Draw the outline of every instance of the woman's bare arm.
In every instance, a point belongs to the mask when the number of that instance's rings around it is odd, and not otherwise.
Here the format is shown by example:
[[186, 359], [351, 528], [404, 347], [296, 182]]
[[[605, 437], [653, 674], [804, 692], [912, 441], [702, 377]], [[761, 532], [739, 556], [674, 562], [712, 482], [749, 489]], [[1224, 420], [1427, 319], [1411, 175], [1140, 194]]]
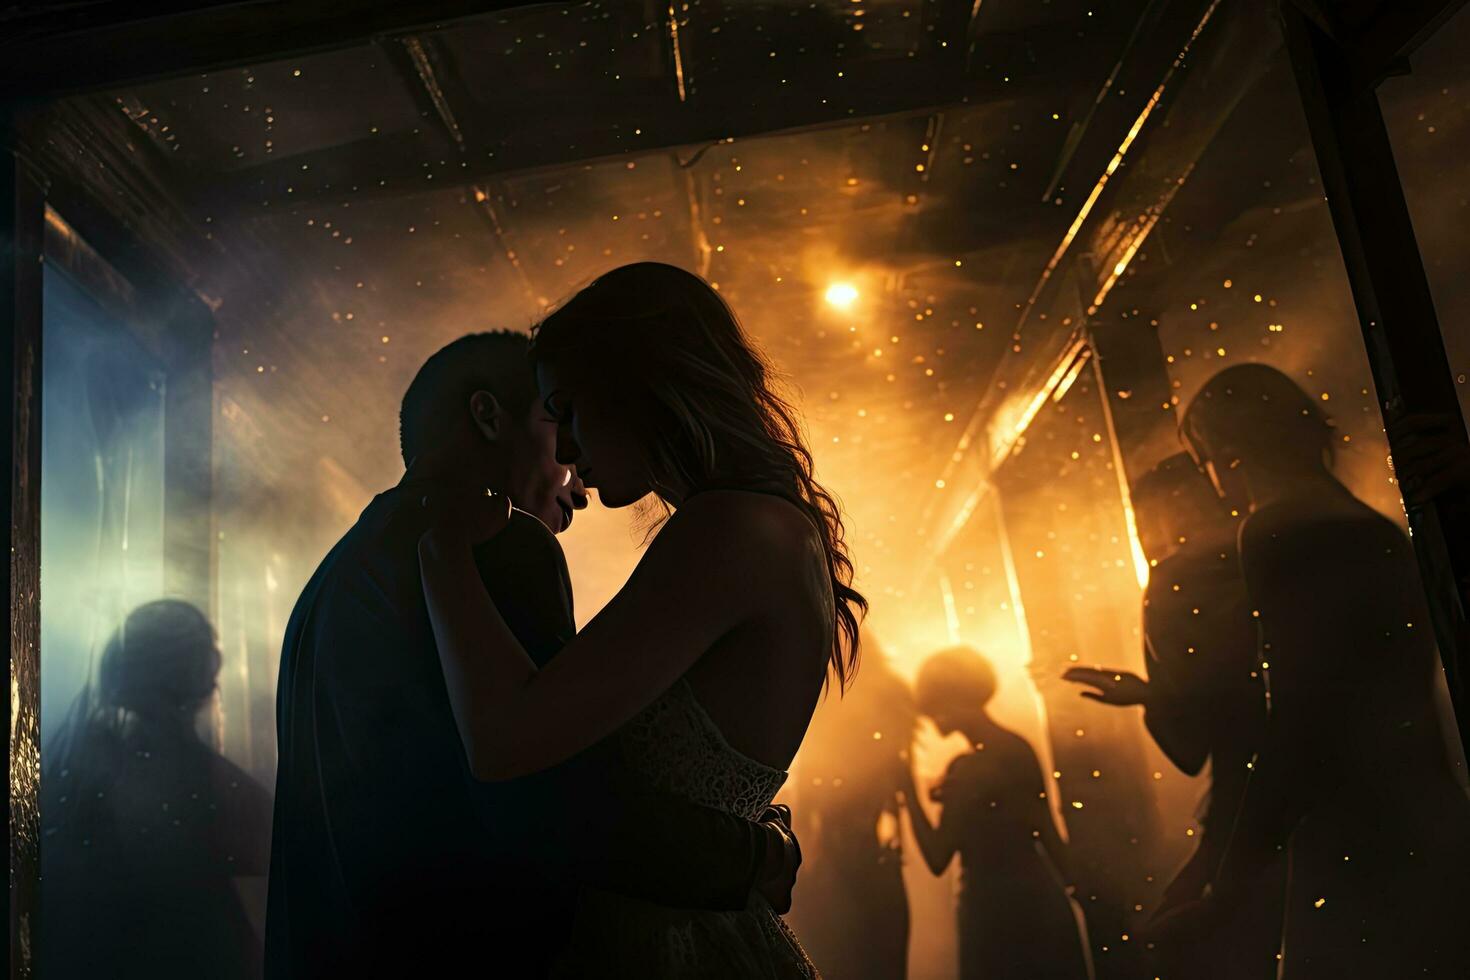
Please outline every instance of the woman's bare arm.
[[473, 774], [486, 782], [509, 779], [555, 765], [610, 733], [668, 688], [722, 637], [766, 607], [775, 590], [786, 587], [804, 556], [792, 547], [790, 536], [760, 508], [727, 493], [695, 497], [668, 522], [618, 596], [539, 673], [509, 629], [477, 576], [471, 550], [474, 534], [430, 532], [420, 544], [421, 568], [428, 607], [454, 715]]

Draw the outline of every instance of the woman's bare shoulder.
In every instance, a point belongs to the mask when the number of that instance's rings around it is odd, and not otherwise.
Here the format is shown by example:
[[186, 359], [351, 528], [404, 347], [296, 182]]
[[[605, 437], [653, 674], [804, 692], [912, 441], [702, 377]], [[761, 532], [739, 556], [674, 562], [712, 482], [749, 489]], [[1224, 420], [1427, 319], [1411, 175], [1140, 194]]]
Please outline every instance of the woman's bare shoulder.
[[713, 536], [725, 542], [737, 541], [769, 557], [795, 556], [809, 552], [813, 543], [820, 540], [811, 520], [799, 506], [786, 498], [775, 494], [734, 490], [712, 490], [697, 494], [680, 507], [670, 522], [683, 524], [692, 533]]

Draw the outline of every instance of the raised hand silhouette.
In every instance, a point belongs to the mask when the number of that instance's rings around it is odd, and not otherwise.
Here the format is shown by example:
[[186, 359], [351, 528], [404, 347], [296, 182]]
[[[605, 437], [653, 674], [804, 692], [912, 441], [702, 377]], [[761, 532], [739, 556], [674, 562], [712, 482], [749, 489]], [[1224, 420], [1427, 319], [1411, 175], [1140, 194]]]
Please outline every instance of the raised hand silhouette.
[[1062, 675], [1063, 680], [1093, 689], [1080, 692], [1082, 697], [1115, 706], [1147, 705], [1150, 689], [1148, 682], [1134, 673], [1108, 668], [1093, 668], [1073, 667]]

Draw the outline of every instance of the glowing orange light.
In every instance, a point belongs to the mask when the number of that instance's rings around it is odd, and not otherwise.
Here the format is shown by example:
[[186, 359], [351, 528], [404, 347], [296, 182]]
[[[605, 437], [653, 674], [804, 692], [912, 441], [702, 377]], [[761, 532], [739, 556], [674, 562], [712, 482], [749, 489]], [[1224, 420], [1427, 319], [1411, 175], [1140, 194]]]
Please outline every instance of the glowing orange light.
[[858, 289], [849, 283], [839, 282], [830, 285], [825, 292], [825, 299], [828, 304], [838, 309], [843, 310], [850, 308], [859, 296]]

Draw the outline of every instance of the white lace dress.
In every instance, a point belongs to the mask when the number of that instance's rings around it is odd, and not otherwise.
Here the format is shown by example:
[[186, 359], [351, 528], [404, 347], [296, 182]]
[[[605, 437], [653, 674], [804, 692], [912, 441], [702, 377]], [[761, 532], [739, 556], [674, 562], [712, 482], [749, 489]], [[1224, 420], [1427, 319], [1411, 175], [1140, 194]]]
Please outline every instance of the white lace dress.
[[[760, 896], [753, 896], [747, 908], [737, 912], [673, 909], [606, 892], [589, 891], [582, 901], [569, 946], [554, 972], [557, 978], [636, 977], [648, 980], [738, 980], [819, 980], [818, 971], [782, 920]], [[758, 763], [731, 747], [683, 679], [626, 725], [619, 737], [632, 768], [662, 791], [750, 819], [758, 819], [787, 778], [787, 773]]]

